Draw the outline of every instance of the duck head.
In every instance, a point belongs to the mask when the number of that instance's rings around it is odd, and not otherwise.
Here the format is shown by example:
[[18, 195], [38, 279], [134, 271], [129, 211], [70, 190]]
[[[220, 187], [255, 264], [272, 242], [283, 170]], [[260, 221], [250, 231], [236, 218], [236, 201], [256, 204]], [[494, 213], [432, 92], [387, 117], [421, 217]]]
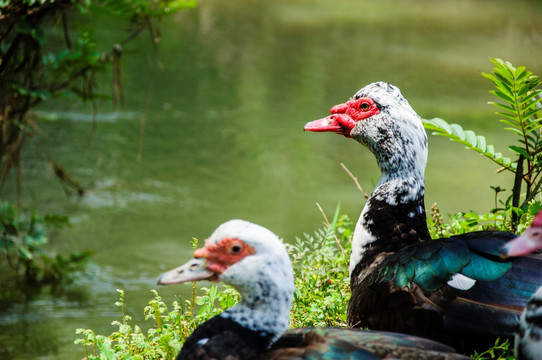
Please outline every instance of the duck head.
[[422, 178], [427, 159], [427, 137], [421, 119], [402, 95], [398, 88], [385, 82], [377, 82], [368, 85], [359, 90], [352, 98], [344, 103], [333, 106], [330, 111], [330, 115], [324, 118], [306, 123], [304, 130], [318, 132], [333, 132], [356, 140], [371, 150], [375, 156], [381, 171], [385, 174], [399, 174], [403, 175], [407, 172], [422, 172]]
[[232, 286], [241, 294], [241, 300], [237, 305], [224, 311], [220, 316], [231, 319], [247, 329], [272, 333], [276, 339], [287, 329], [293, 297], [294, 287], [293, 269], [285, 246], [273, 232], [261, 226], [242, 220], [231, 220], [219, 226], [205, 242], [205, 246], [194, 251], [194, 258], [183, 265], [160, 275], [158, 284], [167, 285], [199, 280], [220, 281]]

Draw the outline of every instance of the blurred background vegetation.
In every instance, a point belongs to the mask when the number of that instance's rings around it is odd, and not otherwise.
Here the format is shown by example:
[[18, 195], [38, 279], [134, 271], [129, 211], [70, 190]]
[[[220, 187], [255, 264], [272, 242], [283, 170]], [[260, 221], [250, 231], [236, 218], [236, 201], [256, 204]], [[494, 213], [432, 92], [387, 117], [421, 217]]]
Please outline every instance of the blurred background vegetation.
[[[339, 163], [345, 163], [368, 192], [380, 178], [372, 154], [357, 144], [329, 134], [305, 134], [301, 129], [306, 122], [327, 115], [331, 105], [342, 102], [368, 83], [384, 79], [398, 86], [417, 112], [426, 119], [438, 117], [485, 135], [487, 142], [505, 149], [517, 139], [503, 128], [488, 101], [495, 101], [492, 82], [480, 75], [493, 69], [490, 57], [501, 58], [541, 75], [542, 41], [541, 3], [534, 1], [475, 0], [435, 1], [280, 0], [276, 1], [233, 0], [177, 1], [73, 1], [0, 1], [1, 102], [0, 192], [6, 260], [0, 264], [0, 278], [3, 282], [0, 317], [0, 354], [17, 359], [72, 359], [84, 356], [80, 346], [73, 345], [74, 328], [91, 328], [100, 333], [110, 332], [119, 312], [111, 306], [117, 297], [116, 287], [126, 289], [126, 312], [141, 320], [157, 275], [188, 258], [191, 237], [205, 238], [216, 225], [230, 218], [243, 218], [267, 226], [289, 242], [321, 226], [322, 220], [316, 201], [330, 214], [340, 201], [341, 211], [356, 220], [365, 201]], [[495, 207], [494, 186], [510, 189], [514, 177], [507, 173], [494, 173], [499, 167], [443, 138], [430, 136], [426, 206], [436, 201], [443, 215], [464, 211], [484, 213]], [[14, 280], [10, 251], [17, 251], [17, 259], [39, 258], [39, 267], [33, 270], [22, 261]], [[21, 276], [48, 283], [40, 289], [20, 287]], [[187, 288], [159, 290], [164, 299], [192, 292]]]

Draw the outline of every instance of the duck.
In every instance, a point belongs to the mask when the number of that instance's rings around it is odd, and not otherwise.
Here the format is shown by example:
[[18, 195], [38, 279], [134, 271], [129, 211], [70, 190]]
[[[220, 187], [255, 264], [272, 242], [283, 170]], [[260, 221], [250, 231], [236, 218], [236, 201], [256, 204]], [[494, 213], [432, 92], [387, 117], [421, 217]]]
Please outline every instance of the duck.
[[[516, 360], [539, 360], [542, 353], [542, 287], [541, 285], [528, 302], [520, 318], [519, 326], [519, 330], [515, 337], [514, 350]], [[522, 234], [508, 242], [503, 246], [502, 250], [503, 256], [511, 257], [518, 256], [532, 256], [530, 254], [542, 249], [542, 210], [534, 218], [529, 228]]]
[[445, 344], [406, 334], [343, 328], [299, 328], [287, 330], [294, 291], [294, 278], [292, 266], [287, 250], [279, 237], [265, 227], [241, 219], [235, 219], [226, 222], [217, 227], [202, 247], [193, 252], [194, 257], [184, 264], [160, 275], [157, 281], [161, 286], [201, 280], [225, 283], [235, 288], [240, 293], [240, 302], [198, 326], [186, 340], [176, 360], [206, 359], [227, 360], [248, 359], [299, 359], [414, 359], [468, 359]]
[[314, 132], [332, 132], [357, 141], [373, 153], [382, 175], [364, 205], [354, 230], [349, 267], [351, 297], [349, 301], [347, 319], [350, 326], [407, 333], [431, 338], [451, 344], [459, 351], [468, 352], [493, 345], [496, 338], [513, 338], [523, 308], [542, 280], [542, 257], [504, 259], [500, 256], [501, 246], [516, 235], [507, 232], [481, 231], [432, 240], [428, 229], [424, 202], [425, 184], [424, 176], [428, 152], [428, 139], [421, 119], [397, 87], [386, 82], [377, 82], [365, 86], [346, 102], [333, 106], [328, 116], [306, 123], [304, 130]]

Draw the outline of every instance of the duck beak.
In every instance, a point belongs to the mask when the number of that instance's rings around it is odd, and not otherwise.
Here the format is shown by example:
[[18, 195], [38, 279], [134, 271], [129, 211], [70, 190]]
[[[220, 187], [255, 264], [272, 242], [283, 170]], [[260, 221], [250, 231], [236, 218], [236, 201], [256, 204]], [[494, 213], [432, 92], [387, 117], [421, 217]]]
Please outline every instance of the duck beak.
[[502, 247], [501, 251], [502, 257], [521, 256], [526, 255], [536, 251], [542, 247], [542, 243], [540, 241], [540, 235], [537, 233], [533, 234], [533, 229], [529, 228], [521, 235], [508, 242]]
[[338, 134], [342, 135], [346, 137], [350, 137], [350, 132], [355, 125], [355, 121], [349, 116], [345, 114], [333, 114], [328, 117], [312, 121], [308, 123], [304, 126], [304, 131], [323, 132], [334, 132]]
[[304, 126], [304, 131], [323, 132], [333, 132], [342, 133], [344, 129], [334, 116], [328, 116], [328, 117], [312, 121], [308, 123]]
[[183, 265], [171, 270], [164, 273], [160, 275], [157, 281], [157, 285], [167, 285], [214, 278], [217, 274], [211, 271], [207, 270], [204, 266], [206, 259], [202, 258], [195, 258], [190, 260]]

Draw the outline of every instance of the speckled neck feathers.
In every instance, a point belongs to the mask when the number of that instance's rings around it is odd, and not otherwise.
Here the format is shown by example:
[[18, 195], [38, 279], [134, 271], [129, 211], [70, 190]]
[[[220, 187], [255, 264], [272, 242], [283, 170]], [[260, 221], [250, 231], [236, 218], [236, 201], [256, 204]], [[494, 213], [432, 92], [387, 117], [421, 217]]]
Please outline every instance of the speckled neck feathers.
[[429, 239], [424, 204], [424, 173], [427, 160], [427, 137], [421, 120], [397, 88], [387, 83], [379, 82], [368, 85], [357, 92], [353, 98], [369, 97], [380, 106], [380, 113], [357, 123], [350, 133], [351, 137], [370, 149], [375, 156], [381, 172], [381, 177], [375, 189], [366, 203], [355, 230], [350, 261], [350, 273], [353, 278], [356, 267], [358, 272], [374, 259], [375, 255], [381, 252], [393, 252], [413, 242]]
[[542, 351], [542, 287], [540, 287], [532, 297], [525, 309], [520, 319], [519, 332], [516, 336], [515, 347], [516, 355], [518, 359], [533, 360], [539, 358]]
[[245, 264], [243, 272], [237, 274], [236, 284], [229, 283], [241, 293], [241, 300], [239, 304], [223, 312], [220, 316], [231, 319], [251, 330], [261, 332], [265, 336], [272, 334], [273, 341], [277, 339], [288, 327], [290, 309], [292, 304], [294, 286], [290, 260], [287, 254], [283, 257], [274, 258], [266, 256], [252, 256], [244, 260], [251, 264]]

